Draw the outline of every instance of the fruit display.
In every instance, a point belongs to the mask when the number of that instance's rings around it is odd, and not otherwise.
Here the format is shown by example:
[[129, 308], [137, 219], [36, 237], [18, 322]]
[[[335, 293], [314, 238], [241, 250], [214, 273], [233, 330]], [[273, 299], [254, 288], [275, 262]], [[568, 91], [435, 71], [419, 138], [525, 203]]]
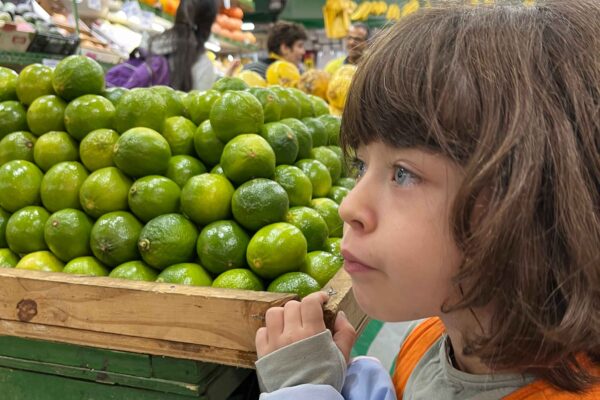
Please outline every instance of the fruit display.
[[83, 56], [68, 56], [53, 69], [33, 64], [18, 74], [0, 67], [0, 267], [37, 270], [179, 284], [294, 293], [301, 297], [324, 286], [340, 268], [339, 239], [342, 235], [342, 221], [338, 212], [339, 203], [353, 185], [339, 145], [340, 118], [329, 113], [322, 86], [311, 94], [283, 85], [250, 88], [244, 80], [233, 76], [216, 82], [211, 91], [183, 93], [164, 87], [106, 90], [102, 70], [95, 61]]
[[219, 36], [235, 41], [250, 44], [256, 44], [256, 37], [250, 32], [242, 32], [242, 20], [244, 16], [244, 13], [242, 9], [238, 7], [231, 7], [229, 8], [222, 8], [216, 17], [215, 21], [211, 27], [211, 32]]

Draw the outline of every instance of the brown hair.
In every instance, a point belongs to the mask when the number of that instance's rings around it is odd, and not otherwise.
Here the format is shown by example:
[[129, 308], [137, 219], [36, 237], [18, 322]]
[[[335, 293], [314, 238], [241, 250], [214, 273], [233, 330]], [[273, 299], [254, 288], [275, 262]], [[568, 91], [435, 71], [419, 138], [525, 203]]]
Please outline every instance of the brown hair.
[[[600, 364], [600, 6], [597, 0], [551, 0], [532, 6], [448, 6], [423, 10], [405, 18], [381, 34], [355, 74], [343, 115], [342, 142], [348, 153], [360, 145], [379, 140], [396, 147], [422, 148], [444, 154], [464, 167], [465, 178], [455, 202], [452, 223], [455, 239], [466, 257], [454, 282], [464, 293], [460, 303], [442, 306], [442, 312], [493, 305], [491, 324], [483, 335], [469, 334], [465, 354], [475, 355], [495, 370], [514, 370], [532, 373], [559, 388], [577, 393], [599, 379], [582, 364]], [[485, 212], [473, 222], [475, 202], [483, 197], [487, 200]]]
[[306, 40], [307, 38], [306, 32], [302, 25], [294, 23], [282, 21], [279, 21], [274, 24], [269, 34], [267, 41], [267, 45], [269, 52], [273, 52], [280, 55], [280, 45], [284, 44], [288, 47], [292, 47], [296, 41], [302, 40]]

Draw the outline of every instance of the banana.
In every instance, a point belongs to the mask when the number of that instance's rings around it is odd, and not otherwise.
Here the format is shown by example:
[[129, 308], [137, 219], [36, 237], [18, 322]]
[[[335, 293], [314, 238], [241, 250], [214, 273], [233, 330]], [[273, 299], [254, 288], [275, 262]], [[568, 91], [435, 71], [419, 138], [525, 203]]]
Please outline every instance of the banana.
[[420, 6], [418, 0], [410, 0], [409, 2], [405, 4], [402, 8], [401, 14], [401, 18], [412, 13], [418, 10]]
[[391, 21], [398, 20], [400, 17], [400, 9], [398, 5], [396, 4], [390, 4], [388, 8], [386, 16], [386, 19]]

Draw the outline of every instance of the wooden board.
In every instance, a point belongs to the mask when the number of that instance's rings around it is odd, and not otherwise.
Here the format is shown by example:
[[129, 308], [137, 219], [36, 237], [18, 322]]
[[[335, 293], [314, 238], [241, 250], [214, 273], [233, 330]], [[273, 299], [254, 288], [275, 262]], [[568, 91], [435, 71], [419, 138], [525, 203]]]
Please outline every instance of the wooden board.
[[[256, 359], [254, 341], [255, 332], [263, 323], [266, 310], [296, 298], [292, 295], [263, 292], [257, 292], [120, 280], [108, 278], [72, 276], [67, 274], [5, 269], [0, 271], [0, 335], [16, 336], [148, 354], [175, 357], [252, 368]], [[326, 320], [330, 327], [338, 310], [344, 310], [351, 323], [359, 329], [367, 319], [356, 304], [351, 291], [351, 279], [342, 269], [324, 288], [332, 295], [325, 309]]]

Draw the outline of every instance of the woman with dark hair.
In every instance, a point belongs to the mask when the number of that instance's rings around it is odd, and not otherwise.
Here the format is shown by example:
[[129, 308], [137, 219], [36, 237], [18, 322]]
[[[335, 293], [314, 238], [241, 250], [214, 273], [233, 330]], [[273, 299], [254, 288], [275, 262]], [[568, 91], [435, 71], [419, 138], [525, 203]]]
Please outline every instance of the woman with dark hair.
[[177, 90], [188, 91], [194, 89], [204, 90], [210, 88], [217, 77], [212, 64], [206, 55], [204, 44], [209, 38], [211, 26], [217, 16], [217, 5], [215, 0], [182, 0], [177, 10], [173, 27], [162, 34], [150, 40], [150, 49], [152, 54], [168, 57], [170, 70], [170, 86]]

